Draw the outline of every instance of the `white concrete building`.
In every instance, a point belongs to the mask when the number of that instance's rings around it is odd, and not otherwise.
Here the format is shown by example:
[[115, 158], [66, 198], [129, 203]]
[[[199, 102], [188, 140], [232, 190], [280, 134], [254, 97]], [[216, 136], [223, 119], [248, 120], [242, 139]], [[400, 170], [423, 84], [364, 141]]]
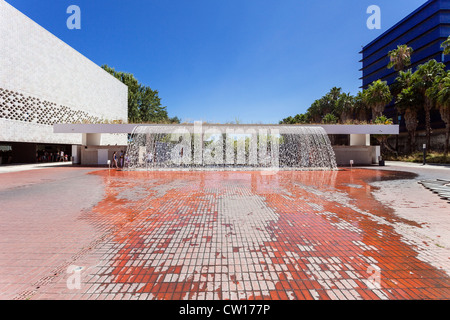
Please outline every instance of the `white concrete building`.
[[[51, 153], [62, 150], [76, 158], [80, 156], [81, 145], [88, 143], [86, 137], [81, 134], [54, 134], [52, 125], [56, 123], [97, 123], [115, 120], [127, 122], [127, 103], [128, 89], [124, 84], [4, 1], [0, 0], [0, 162], [35, 162], [37, 151]], [[126, 145], [127, 134], [102, 134], [89, 144], [103, 147], [119, 145]]]

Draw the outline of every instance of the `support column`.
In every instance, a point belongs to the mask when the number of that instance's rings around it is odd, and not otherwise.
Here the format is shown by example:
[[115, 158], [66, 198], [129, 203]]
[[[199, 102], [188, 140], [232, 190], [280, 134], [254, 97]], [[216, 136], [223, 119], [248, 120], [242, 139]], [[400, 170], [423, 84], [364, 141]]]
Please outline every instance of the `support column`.
[[81, 146], [77, 145], [72, 145], [72, 163], [75, 164], [80, 164], [81, 162]]

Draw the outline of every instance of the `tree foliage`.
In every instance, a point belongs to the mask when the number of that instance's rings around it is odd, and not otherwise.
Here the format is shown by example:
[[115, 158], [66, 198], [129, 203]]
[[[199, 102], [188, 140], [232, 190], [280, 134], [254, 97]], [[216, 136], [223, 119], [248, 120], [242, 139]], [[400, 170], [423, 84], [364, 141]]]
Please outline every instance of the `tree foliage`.
[[413, 51], [413, 49], [412, 48], [407, 46], [408, 45], [400, 45], [396, 47], [398, 48], [389, 52], [388, 54], [390, 61], [388, 65], [389, 69], [393, 68], [397, 71], [401, 71], [411, 64], [411, 55]]
[[405, 71], [407, 72], [400, 71], [399, 75], [396, 79], [393, 85], [396, 96], [395, 106], [399, 113], [404, 115], [406, 128], [408, 132], [408, 142], [410, 151], [414, 152], [416, 144], [415, 139], [416, 135], [416, 131], [418, 124], [418, 120], [417, 116], [421, 105], [423, 105], [423, 97], [418, 88], [417, 83], [417, 79], [414, 75], [411, 70]]
[[[449, 153], [450, 127], [450, 71], [445, 72], [446, 66], [433, 59], [418, 66], [414, 72], [410, 69], [405, 71], [406, 67], [410, 66], [413, 49], [405, 45], [400, 45], [388, 53], [389, 61], [388, 67], [398, 71], [398, 75], [394, 83], [389, 87], [385, 81], [378, 80], [373, 82], [365, 89], [359, 92], [354, 96], [342, 92], [342, 88], [334, 87], [326, 94], [312, 103], [305, 114], [301, 114], [283, 119], [280, 123], [292, 124], [297, 123], [323, 123], [336, 120], [342, 123], [356, 119], [364, 121], [369, 119], [368, 111], [372, 110], [372, 122], [377, 123], [382, 123], [384, 108], [394, 99], [397, 111], [404, 116], [406, 127], [410, 136], [410, 149], [414, 151], [416, 131], [418, 124], [417, 116], [419, 112], [425, 111], [427, 143], [430, 148], [431, 124], [430, 113], [433, 108], [437, 108], [440, 112], [442, 120], [446, 123], [446, 136], [445, 153]], [[441, 45], [444, 51], [444, 55], [450, 55], [450, 35]]]
[[375, 119], [380, 116], [381, 116], [384, 110], [386, 105], [392, 100], [392, 96], [388, 85], [386, 81], [377, 80], [372, 83], [364, 92], [364, 100], [367, 106], [369, 106], [372, 111], [373, 119]]
[[434, 86], [436, 80], [444, 74], [445, 70], [445, 65], [442, 63], [438, 63], [436, 60], [432, 59], [423, 64], [419, 65], [417, 69], [414, 74], [417, 80], [417, 85], [424, 98], [424, 102], [423, 107], [425, 111], [425, 120], [426, 130], [427, 144], [430, 148], [431, 144], [431, 110], [435, 105], [435, 101], [430, 94], [427, 94], [427, 91]]
[[360, 121], [367, 121], [367, 106], [363, 100], [362, 92], [360, 92], [355, 96], [349, 93], [342, 92], [342, 88], [334, 87], [321, 98], [314, 101], [304, 114], [298, 114], [294, 117], [290, 116], [280, 121], [279, 124], [294, 124], [317, 123], [330, 123], [331, 120], [334, 123], [346, 123], [354, 119], [358, 119]]
[[325, 124], [336, 124], [338, 122], [338, 118], [333, 114], [331, 113], [326, 114], [323, 118], [322, 121]]
[[426, 94], [428, 99], [432, 100], [436, 107], [439, 111], [442, 119], [446, 126], [446, 135], [444, 151], [445, 155], [447, 155], [449, 151], [450, 129], [450, 70], [440, 76], [436, 77], [434, 81], [432, 86], [427, 89]]
[[113, 68], [103, 64], [102, 68], [126, 85], [128, 86], [128, 121], [132, 123], [179, 123], [180, 121], [177, 117], [169, 118], [167, 111], [167, 107], [161, 105], [161, 101], [157, 90], [153, 90], [149, 87], [139, 83], [133, 74], [124, 72], [117, 71]]
[[444, 55], [449, 55], [450, 53], [450, 34], [447, 39], [447, 40], [444, 41], [441, 45], [441, 46], [444, 50]]

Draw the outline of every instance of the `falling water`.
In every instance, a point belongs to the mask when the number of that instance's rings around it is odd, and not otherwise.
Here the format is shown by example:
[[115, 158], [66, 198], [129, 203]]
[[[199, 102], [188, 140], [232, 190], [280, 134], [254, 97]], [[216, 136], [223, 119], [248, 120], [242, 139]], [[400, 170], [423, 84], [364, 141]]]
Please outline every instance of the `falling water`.
[[125, 169], [130, 170], [256, 170], [264, 168], [287, 170], [333, 170], [337, 168], [334, 151], [331, 146], [328, 136], [323, 128], [319, 126], [250, 125], [209, 125], [197, 124], [191, 125], [140, 125], [136, 126], [129, 138], [125, 161]]

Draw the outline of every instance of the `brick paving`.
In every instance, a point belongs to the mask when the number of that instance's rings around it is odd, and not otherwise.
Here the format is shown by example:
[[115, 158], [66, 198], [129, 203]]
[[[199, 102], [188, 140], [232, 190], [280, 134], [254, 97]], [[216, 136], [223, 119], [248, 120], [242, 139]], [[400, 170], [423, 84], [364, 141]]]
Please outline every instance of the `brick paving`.
[[[368, 299], [450, 299], [450, 257], [439, 248], [415, 241], [398, 232], [399, 225], [417, 230], [428, 228], [424, 224], [396, 214], [394, 209], [385, 205], [374, 197], [373, 181], [396, 180], [415, 182], [412, 174], [382, 170], [347, 169], [331, 172], [279, 172], [274, 175], [263, 175], [258, 172], [127, 172], [112, 170], [69, 168], [53, 168], [42, 170], [1, 174], [0, 200], [2, 204], [0, 228], [0, 299], [145, 299], [186, 300], [263, 299]], [[450, 204], [434, 199], [426, 189], [422, 191], [428, 201], [436, 201], [443, 212], [449, 212]], [[439, 261], [439, 268], [433, 262]]]

